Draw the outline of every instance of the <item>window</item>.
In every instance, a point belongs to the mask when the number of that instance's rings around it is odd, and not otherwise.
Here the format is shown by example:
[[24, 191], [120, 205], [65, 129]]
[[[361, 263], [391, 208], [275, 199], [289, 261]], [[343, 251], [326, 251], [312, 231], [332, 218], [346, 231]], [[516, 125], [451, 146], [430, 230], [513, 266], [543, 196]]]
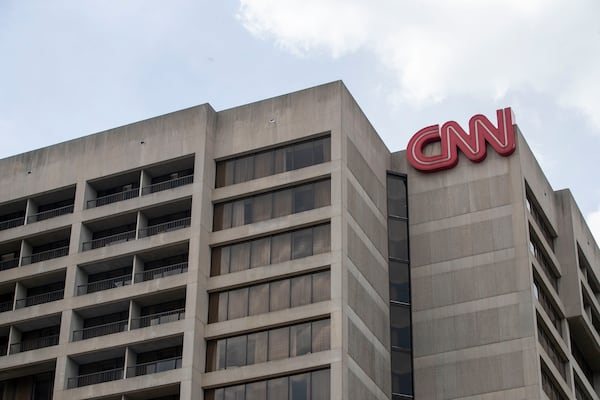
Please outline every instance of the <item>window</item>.
[[308, 399], [313, 400], [330, 400], [330, 369], [323, 369], [315, 371], [261, 381], [215, 389], [209, 389], [205, 391], [205, 400], [223, 400], [227, 399], [240, 400], [304, 400]]
[[330, 205], [330, 180], [327, 179], [280, 190], [215, 204], [213, 219], [213, 230], [217, 231], [284, 216]]
[[267, 331], [256, 332], [244, 335], [208, 341], [207, 350], [207, 372], [233, 367], [237, 367], [298, 356], [328, 350], [330, 346], [330, 319], [325, 319], [271, 329]]
[[324, 224], [289, 232], [287, 232], [237, 243], [230, 245], [212, 248], [211, 271], [211, 276], [226, 274], [271, 264], [275, 264], [316, 254], [329, 252], [330, 246], [330, 224]]
[[330, 299], [330, 271], [326, 270], [273, 281], [217, 293], [210, 293], [209, 298], [209, 323], [217, 322], [275, 311], [323, 301]]
[[331, 154], [331, 145], [330, 136], [319, 138], [282, 146], [277, 148], [258, 152], [248, 155], [217, 162], [216, 167], [216, 188], [247, 181], [283, 172], [297, 169], [330, 161]]
[[412, 375], [412, 345], [410, 297], [410, 267], [408, 237], [408, 213], [406, 177], [392, 174], [388, 174], [387, 181], [388, 231], [389, 272], [390, 292], [390, 317], [391, 341], [392, 399], [413, 398]]

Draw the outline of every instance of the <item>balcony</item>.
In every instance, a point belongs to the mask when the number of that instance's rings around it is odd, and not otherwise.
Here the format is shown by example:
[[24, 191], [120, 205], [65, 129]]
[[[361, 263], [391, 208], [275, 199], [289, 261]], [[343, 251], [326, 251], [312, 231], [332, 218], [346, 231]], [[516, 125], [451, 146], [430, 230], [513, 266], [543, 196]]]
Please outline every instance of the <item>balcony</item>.
[[191, 217], [183, 217], [185, 218], [176, 219], [169, 221], [148, 226], [139, 230], [139, 237], [141, 238], [155, 235], [176, 230], [182, 229], [190, 226], [191, 221]]
[[0, 231], [12, 228], [23, 225], [25, 220], [24, 214], [23, 216], [18, 217], [10, 219], [4, 219], [0, 221]]
[[0, 231], [13, 228], [24, 224], [27, 205], [27, 200], [22, 200], [7, 204], [0, 207]]
[[0, 245], [0, 271], [15, 268], [19, 266], [21, 245], [21, 240], [15, 240], [13, 241], [4, 243]]
[[27, 307], [40, 304], [43, 304], [63, 299], [64, 295], [64, 289], [59, 289], [61, 290], [57, 290], [39, 294], [30, 296], [20, 299], [16, 299], [16, 309]]
[[135, 282], [142, 282], [162, 278], [168, 276], [180, 274], [187, 272], [188, 266], [188, 261], [179, 263], [178, 263], [155, 268], [138, 273], [135, 274]]
[[27, 222], [28, 224], [48, 219], [56, 217], [63, 215], [72, 213], [74, 209], [74, 205], [73, 204], [64, 206], [36, 213], [27, 217]]
[[143, 327], [153, 326], [185, 319], [185, 308], [181, 308], [173, 310], [158, 313], [150, 314], [135, 318], [132, 319], [132, 329], [145, 328]]
[[176, 177], [169, 180], [151, 184], [142, 188], [142, 195], [147, 195], [153, 193], [172, 189], [193, 183], [194, 174], [189, 175], [180, 177]]
[[18, 258], [7, 259], [0, 261], [0, 271], [5, 270], [6, 270], [18, 267], [19, 263], [19, 258], [17, 257]]
[[68, 378], [67, 388], [70, 389], [95, 384], [112, 381], [123, 379], [124, 368], [116, 368], [114, 369], [106, 370], [83, 375], [75, 376], [77, 377]]
[[58, 247], [54, 249], [43, 251], [38, 252], [22, 258], [22, 265], [26, 265], [35, 263], [49, 260], [61, 257], [67, 256], [69, 252], [69, 245], [66, 246]]
[[139, 196], [139, 188], [131, 188], [133, 189], [122, 190], [124, 191], [103, 196], [96, 199], [90, 200], [87, 203], [87, 208], [93, 208], [113, 203], [135, 198]]
[[136, 230], [130, 230], [120, 233], [106, 236], [91, 240], [87, 242], [83, 242], [82, 249], [84, 251], [108, 246], [108, 245], [120, 243], [125, 242], [136, 239]]
[[86, 201], [86, 208], [93, 208], [108, 205], [114, 203], [119, 202], [138, 197], [140, 184], [140, 171], [134, 171], [129, 173], [88, 182], [89, 188], [92, 194]]
[[72, 337], [73, 342], [111, 334], [127, 331], [128, 327], [129, 309], [129, 301], [124, 301], [117, 303], [107, 304], [94, 308], [76, 311], [73, 317], [73, 325], [76, 329], [73, 330]]
[[13, 307], [13, 302], [11, 301], [7, 301], [0, 303], [0, 313], [3, 312], [12, 311]]
[[127, 330], [128, 322], [126, 319], [120, 321], [99, 325], [94, 326], [78, 330], [73, 331], [72, 341], [78, 341], [100, 336], [103, 336], [115, 333], [123, 332]]
[[131, 285], [132, 281], [132, 274], [128, 274], [108, 279], [100, 280], [85, 284], [77, 286], [77, 295], [87, 294], [99, 291], [102, 291], [124, 286]]
[[139, 364], [127, 368], [127, 377], [141, 376], [161, 372], [177, 369], [181, 368], [182, 362], [182, 356], [176, 357]]
[[33, 350], [51, 346], [58, 345], [59, 339], [59, 334], [53, 335], [31, 339], [18, 343], [11, 344], [10, 349], [10, 354], [13, 354]]
[[158, 165], [151, 166], [143, 170], [142, 175], [142, 195], [146, 195], [175, 188], [193, 183], [194, 167], [194, 156], [187, 156], [189, 157], [169, 161]]

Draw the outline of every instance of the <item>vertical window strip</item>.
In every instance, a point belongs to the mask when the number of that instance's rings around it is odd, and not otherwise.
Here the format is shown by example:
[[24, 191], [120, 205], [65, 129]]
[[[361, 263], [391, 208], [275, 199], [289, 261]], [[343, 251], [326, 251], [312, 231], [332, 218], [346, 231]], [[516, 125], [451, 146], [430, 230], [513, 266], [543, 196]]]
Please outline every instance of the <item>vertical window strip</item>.
[[391, 366], [392, 382], [392, 398], [413, 398], [412, 334], [410, 299], [410, 262], [408, 224], [408, 211], [406, 181], [406, 177], [388, 173], [387, 180], [388, 234], [388, 240], [390, 295]]

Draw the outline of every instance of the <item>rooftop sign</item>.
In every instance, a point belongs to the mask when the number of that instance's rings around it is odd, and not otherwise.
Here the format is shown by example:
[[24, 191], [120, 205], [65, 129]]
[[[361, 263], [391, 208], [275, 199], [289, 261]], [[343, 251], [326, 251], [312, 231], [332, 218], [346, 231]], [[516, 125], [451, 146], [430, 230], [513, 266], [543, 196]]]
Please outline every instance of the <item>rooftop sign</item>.
[[[414, 168], [423, 172], [433, 172], [453, 168], [458, 162], [458, 149], [472, 162], [482, 162], [486, 156], [486, 143], [490, 144], [493, 149], [499, 154], [506, 157], [512, 154], [516, 147], [511, 108], [497, 110], [497, 128], [484, 116], [479, 114], [472, 117], [469, 122], [469, 133], [465, 132], [457, 122], [451, 121], [444, 123], [440, 129], [440, 125], [433, 125], [420, 130], [410, 139], [407, 148], [407, 159]], [[424, 155], [424, 147], [435, 142], [441, 142], [441, 154]]]

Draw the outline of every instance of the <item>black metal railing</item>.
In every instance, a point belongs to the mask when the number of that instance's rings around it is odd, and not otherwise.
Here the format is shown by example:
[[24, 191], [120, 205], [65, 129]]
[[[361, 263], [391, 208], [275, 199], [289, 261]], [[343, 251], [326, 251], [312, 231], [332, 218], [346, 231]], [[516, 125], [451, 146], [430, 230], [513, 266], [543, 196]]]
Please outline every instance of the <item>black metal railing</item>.
[[27, 217], [27, 224], [48, 219], [56, 217], [67, 214], [72, 213], [74, 208], [73, 204], [61, 207], [37, 213]]
[[25, 217], [19, 217], [17, 218], [16, 218], [4, 221], [0, 221], [0, 231], [12, 228], [23, 225], [25, 221]]
[[186, 176], [177, 178], [167, 181], [157, 183], [147, 186], [142, 187], [142, 195], [146, 195], [152, 193], [172, 189], [181, 186], [193, 183], [193, 179], [194, 175], [193, 174]]
[[51, 346], [57, 345], [59, 341], [59, 334], [28, 340], [18, 343], [11, 344], [10, 349], [10, 353], [13, 354], [33, 350]]
[[117, 277], [97, 281], [77, 286], [77, 295], [82, 295], [91, 293], [110, 289], [130, 285], [132, 282], [132, 275], [128, 274]]
[[6, 302], [0, 303], [0, 312], [5, 312], [14, 310], [13, 309], [13, 302], [11, 301]]
[[152, 280], [172, 275], [180, 274], [186, 272], [188, 268], [188, 262], [181, 262], [183, 263], [174, 264], [152, 269], [147, 271], [141, 272], [135, 274], [135, 282], [140, 282]]
[[0, 271], [14, 268], [18, 266], [19, 264], [19, 258], [15, 258], [13, 259], [2, 261], [0, 261]]
[[158, 325], [166, 323], [185, 319], [185, 307], [180, 309], [172, 310], [164, 312], [147, 315], [132, 319], [132, 329], [142, 328], [150, 326]]
[[136, 231], [135, 230], [129, 231], [96, 239], [87, 242], [83, 242], [82, 246], [82, 250], [85, 251], [89, 250], [109, 246], [107, 245], [134, 240], [135, 240]]
[[177, 357], [139, 364], [127, 368], [127, 377], [132, 377], [146, 375], [161, 372], [177, 369], [181, 368], [182, 362], [182, 356]]
[[139, 188], [134, 188], [136, 189], [132, 189], [116, 193], [104, 196], [94, 199], [87, 201], [87, 207], [88, 209], [126, 200], [133, 198], [139, 197]]
[[158, 234], [171, 231], [185, 228], [190, 226], [191, 217], [183, 218], [159, 224], [146, 227], [139, 230], [139, 237], [141, 238]]
[[123, 332], [127, 330], [128, 322], [127, 320], [118, 321], [86, 328], [73, 331], [72, 340], [77, 341], [83, 340], [95, 337], [107, 335], [115, 333]]
[[64, 290], [62, 289], [60, 290], [54, 291], [32, 296], [26, 297], [22, 299], [17, 299], [15, 305], [17, 309], [30, 306], [47, 303], [63, 299], [64, 295]]
[[29, 256], [24, 256], [21, 261], [21, 265], [26, 265], [48, 260], [65, 256], [67, 256], [69, 252], [69, 246], [65, 246], [58, 248], [49, 250], [33, 254]]
[[90, 385], [122, 379], [123, 379], [124, 368], [116, 368], [118, 369], [107, 370], [99, 372], [73, 377], [68, 379], [67, 385], [68, 389]]

